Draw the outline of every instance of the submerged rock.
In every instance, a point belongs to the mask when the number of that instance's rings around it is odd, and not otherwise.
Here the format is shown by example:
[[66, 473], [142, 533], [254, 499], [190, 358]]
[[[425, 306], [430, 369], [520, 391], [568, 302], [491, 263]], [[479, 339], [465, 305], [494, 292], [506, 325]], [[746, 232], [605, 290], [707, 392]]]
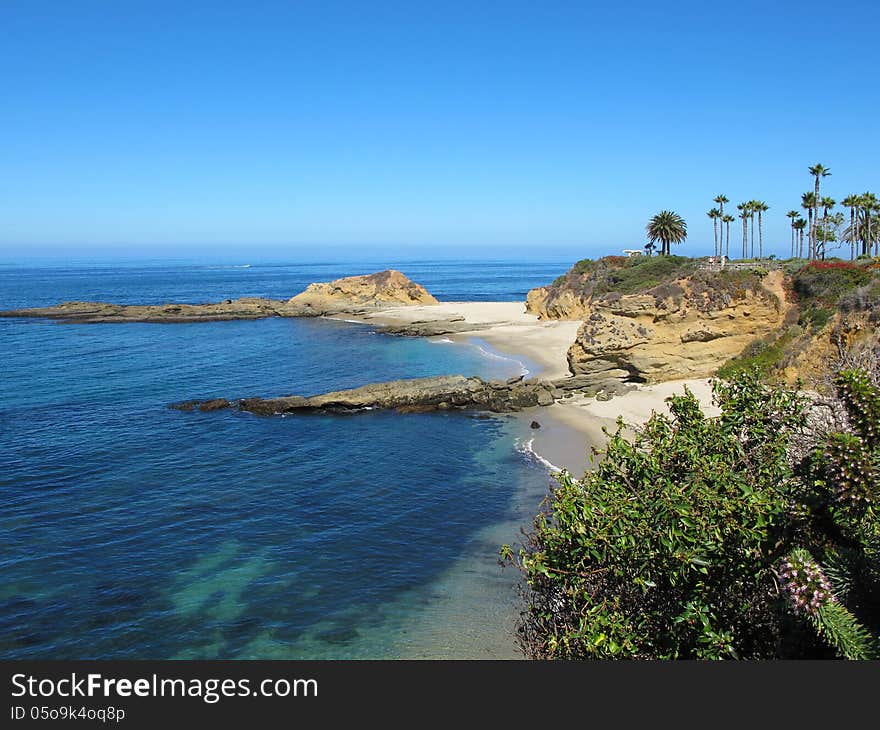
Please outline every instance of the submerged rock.
[[192, 400], [169, 404], [169, 408], [182, 411], [189, 411], [198, 410], [202, 412], [208, 412], [230, 408], [233, 404], [225, 398], [217, 398], [205, 401]]

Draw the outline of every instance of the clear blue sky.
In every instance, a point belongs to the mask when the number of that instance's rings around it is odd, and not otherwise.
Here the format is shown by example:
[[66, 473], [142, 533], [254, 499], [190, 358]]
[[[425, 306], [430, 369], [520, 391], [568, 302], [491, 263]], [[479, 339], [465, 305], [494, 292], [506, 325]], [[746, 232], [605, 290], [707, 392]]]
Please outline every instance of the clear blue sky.
[[833, 170], [824, 187], [839, 200], [848, 193], [880, 188], [880, 85], [877, 81], [877, 38], [880, 4], [876, 0], [737, 2], [735, 6], [695, 2], [331, 2], [71, 0], [2, 0], [0, 18], [0, 261], [27, 255], [268, 256], [282, 259], [357, 254], [493, 256], [516, 251], [579, 257], [643, 245], [646, 218], [664, 207], [683, 214], [692, 234], [682, 253], [707, 252], [713, 232], [706, 212], [719, 191], [735, 202], [756, 197], [771, 205], [764, 228], [771, 248], [784, 253], [790, 235], [785, 214], [812, 185], [806, 167], [820, 161]]

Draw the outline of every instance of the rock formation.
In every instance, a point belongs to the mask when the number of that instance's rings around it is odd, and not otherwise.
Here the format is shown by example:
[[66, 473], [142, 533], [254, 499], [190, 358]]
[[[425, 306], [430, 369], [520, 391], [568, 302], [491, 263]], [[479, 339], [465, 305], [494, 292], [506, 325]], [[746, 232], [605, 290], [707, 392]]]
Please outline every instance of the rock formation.
[[1, 317], [30, 317], [45, 318], [74, 323], [96, 323], [141, 322], [164, 323], [199, 322], [256, 319], [277, 316], [296, 316], [284, 301], [255, 298], [243, 298], [216, 303], [202, 304], [125, 305], [96, 302], [66, 302], [55, 306], [18, 310], [0, 311]]
[[327, 283], [314, 283], [309, 285], [304, 292], [291, 298], [287, 304], [299, 310], [313, 311], [320, 314], [349, 311], [353, 308], [364, 309], [392, 306], [406, 306], [432, 304], [439, 303], [425, 288], [409, 279], [399, 271], [387, 270], [369, 275], [343, 278]]
[[400, 412], [409, 413], [443, 410], [474, 410], [498, 413], [512, 412], [535, 406], [547, 406], [575, 391], [590, 395], [596, 393], [596, 386], [591, 378], [577, 377], [564, 378], [551, 381], [525, 381], [521, 376], [502, 381], [485, 381], [480, 378], [454, 375], [400, 380], [371, 384], [356, 388], [307, 397], [294, 395], [271, 398], [248, 398], [235, 401], [219, 398], [203, 401], [188, 401], [172, 404], [172, 408], [185, 411], [212, 411], [231, 407], [261, 415], [277, 415], [314, 412], [352, 412], [376, 409], [395, 409]]
[[312, 284], [303, 292], [287, 301], [258, 298], [243, 298], [215, 303], [199, 304], [125, 305], [97, 302], [66, 302], [55, 306], [16, 310], [0, 311], [1, 317], [37, 317], [75, 323], [141, 322], [166, 323], [197, 322], [254, 319], [270, 317], [307, 317], [328, 314], [357, 314], [385, 307], [438, 303], [424, 288], [397, 271], [389, 270], [373, 274], [343, 278], [332, 282]]
[[723, 363], [742, 352], [749, 344], [779, 329], [784, 322], [785, 310], [778, 300], [767, 292], [747, 291], [740, 297], [717, 308], [702, 309], [686, 298], [655, 301], [651, 296], [623, 296], [615, 302], [604, 300], [594, 301], [568, 353], [569, 368], [573, 373], [640, 382], [657, 382], [674, 379], [709, 377]]
[[788, 307], [782, 285], [782, 271], [766, 274], [750, 272], [712, 272], [688, 268], [658, 281], [646, 276], [650, 284], [627, 294], [614, 290], [614, 273], [591, 271], [579, 277], [570, 274], [551, 285], [528, 292], [527, 309], [541, 318], [583, 319], [583, 324], [567, 354], [572, 374], [589, 376], [599, 381], [652, 382], [684, 378], [709, 377], [721, 365], [756, 340], [776, 331], [783, 325]]

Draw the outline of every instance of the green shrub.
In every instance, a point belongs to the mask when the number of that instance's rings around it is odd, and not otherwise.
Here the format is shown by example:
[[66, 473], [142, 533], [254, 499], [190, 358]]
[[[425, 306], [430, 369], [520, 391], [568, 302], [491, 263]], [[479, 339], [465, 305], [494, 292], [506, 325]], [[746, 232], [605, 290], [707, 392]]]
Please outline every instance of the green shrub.
[[595, 286], [594, 294], [598, 295], [609, 292], [617, 292], [623, 294], [646, 292], [652, 288], [686, 276], [697, 268], [695, 260], [680, 256], [666, 256], [644, 257], [640, 256], [625, 259], [617, 266], [608, 269], [602, 281]]
[[834, 314], [833, 310], [821, 307], [809, 307], [803, 311], [798, 323], [807, 328], [812, 332], [818, 332], [826, 326]]
[[[747, 658], [837, 656], [859, 659], [876, 656], [876, 643], [869, 628], [878, 624], [877, 579], [880, 574], [880, 525], [875, 514], [877, 443], [868, 441], [880, 424], [880, 392], [869, 379], [842, 373], [838, 388], [846, 408], [863, 410], [857, 434], [830, 435], [805, 457], [794, 458], [793, 441], [805, 432], [805, 402], [794, 390], [763, 385], [754, 370], [713, 384], [722, 415], [708, 419], [691, 393], [669, 398], [671, 416], [656, 414], [631, 439], [624, 438], [621, 421], [596, 469], [577, 481], [564, 472], [519, 552], [504, 545], [501, 557], [523, 570], [525, 605], [520, 622], [520, 641], [528, 656], [539, 658]], [[852, 501], [855, 484], [870, 498]]]
[[770, 374], [782, 361], [788, 346], [797, 336], [798, 329], [789, 328], [780, 336], [755, 341], [749, 344], [740, 355], [733, 358], [719, 368], [715, 374], [720, 378], [730, 378], [744, 372], [757, 371], [764, 377]]
[[874, 271], [865, 266], [844, 262], [814, 262], [797, 270], [793, 277], [792, 288], [803, 306], [829, 307], [834, 308], [844, 294], [869, 283], [874, 275]]

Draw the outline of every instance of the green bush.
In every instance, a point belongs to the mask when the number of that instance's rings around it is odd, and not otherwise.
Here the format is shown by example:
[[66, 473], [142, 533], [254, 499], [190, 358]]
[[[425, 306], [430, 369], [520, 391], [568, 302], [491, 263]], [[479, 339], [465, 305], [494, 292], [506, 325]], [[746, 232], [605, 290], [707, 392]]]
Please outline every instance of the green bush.
[[842, 262], [813, 262], [797, 270], [793, 277], [792, 286], [794, 292], [803, 306], [829, 307], [834, 308], [844, 294], [869, 283], [875, 276], [874, 271], [865, 266]]
[[646, 292], [652, 288], [686, 276], [696, 269], [696, 261], [687, 257], [667, 256], [645, 257], [640, 256], [624, 259], [616, 266], [608, 269], [602, 281], [598, 283], [594, 290], [596, 295], [612, 292], [627, 294]]
[[[723, 270], [713, 271], [701, 269], [699, 260], [687, 257], [670, 255], [650, 257], [642, 256], [631, 257], [611, 256], [595, 260], [585, 259], [578, 262], [564, 275], [553, 281], [549, 288], [551, 296], [564, 290], [585, 298], [590, 296], [603, 298], [631, 294], [651, 294], [659, 301], [670, 298], [678, 301], [686, 296], [697, 307], [706, 310], [720, 309], [749, 292], [765, 292], [760, 284], [763, 273], [757, 270]], [[684, 278], [689, 278], [689, 294], [677, 282]]]
[[812, 332], [817, 332], [824, 328], [832, 318], [834, 314], [833, 310], [821, 307], [809, 307], [803, 311], [799, 319], [799, 324], [807, 328]]
[[[860, 456], [853, 462], [855, 445], [845, 437], [827, 437], [823, 446], [807, 450], [807, 457], [793, 458], [792, 440], [805, 426], [805, 401], [794, 390], [763, 385], [757, 372], [745, 372], [728, 382], [715, 381], [715, 393], [722, 412], [718, 418], [705, 417], [692, 393], [669, 398], [671, 416], [657, 414], [631, 439], [624, 438], [621, 421], [596, 469], [577, 481], [564, 472], [519, 552], [504, 545], [501, 556], [523, 570], [525, 602], [519, 636], [527, 655], [538, 658], [758, 658], [838, 655], [851, 658], [873, 657], [876, 645], [869, 629], [880, 616], [876, 603], [880, 534], [875, 513], [877, 442], [869, 446], [866, 434], [876, 434], [880, 392], [868, 381], [844, 374], [839, 385], [841, 397], [854, 408], [867, 408], [866, 422], [857, 419]], [[862, 500], [842, 499], [844, 480], [856, 491], [869, 495]]]
[[740, 373], [751, 371], [757, 371], [765, 378], [782, 360], [789, 344], [797, 337], [798, 329], [790, 328], [778, 337], [758, 340], [749, 344], [739, 356], [733, 358], [719, 368], [715, 374], [720, 378], [731, 378]]

